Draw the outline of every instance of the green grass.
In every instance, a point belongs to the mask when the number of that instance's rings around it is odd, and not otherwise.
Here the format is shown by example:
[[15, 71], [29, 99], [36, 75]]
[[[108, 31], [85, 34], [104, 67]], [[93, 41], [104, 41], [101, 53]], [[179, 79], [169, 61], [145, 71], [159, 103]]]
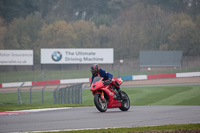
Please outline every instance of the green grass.
[[[17, 103], [17, 93], [0, 93], [0, 103]], [[1, 105], [0, 104], [0, 106], [1, 106]]]
[[102, 129], [86, 130], [70, 131], [50, 132], [53, 133], [131, 133], [138, 132], [136, 133], [141, 132], [139, 133], [146, 132], [155, 131], [157, 133], [162, 133], [164, 131], [174, 131], [174, 133], [175, 133], [176, 130], [178, 133], [182, 133], [181, 131], [185, 131], [184, 133], [188, 132], [190, 131], [190, 133], [191, 133], [191, 129], [192, 131], [193, 129], [193, 133], [198, 130], [199, 133], [200, 129], [200, 124], [184, 124], [182, 125], [171, 125], [155, 126], [140, 127], [124, 128], [117, 128], [111, 129], [113, 128], [106, 129]]
[[[167, 86], [151, 87], [142, 87], [124, 88], [120, 88], [127, 93], [130, 99], [131, 103], [132, 106], [151, 105], [200, 105], [200, 85], [195, 85], [191, 86], [171, 86], [165, 87]], [[83, 103], [87, 103], [87, 105], [93, 105], [93, 97], [90, 91], [91, 90], [84, 90], [83, 101]]]
[[[10, 92], [12, 93], [6, 92], [8, 93], [0, 93], [0, 103], [9, 103], [7, 104], [12, 103], [17, 103], [17, 92]], [[42, 102], [42, 91], [32, 91], [32, 100], [31, 102], [34, 104], [41, 104]], [[44, 104], [53, 104], [53, 91], [44, 91]], [[24, 92], [22, 92], [20, 93], [22, 102], [24, 104], [28, 104], [30, 103], [30, 92], [28, 91]]]
[[128, 94], [131, 101], [131, 105], [200, 105], [200, 87], [199, 85], [195, 85], [193, 86], [176, 86], [164, 87], [166, 86], [158, 87], [151, 87], [129, 88], [125, 88], [124, 91]]
[[[83, 78], [87, 78], [91, 77], [91, 74], [88, 67], [88, 70], [74, 70], [56, 71], [45, 71], [43, 74], [41, 71], [21, 72], [6, 72], [0, 73], [0, 83], [17, 82], [34, 81], [53, 80], [68, 79]], [[200, 66], [195, 66], [197, 67], [187, 68], [166, 70], [164, 71], [147, 71], [141, 72], [137, 71], [123, 70], [120, 69], [120, 71], [116, 70], [107, 70], [115, 76], [124, 76], [139, 75], [158, 74], [174, 73], [185, 72], [191, 72], [200, 71]]]
[[[130, 99], [132, 107], [133, 106], [138, 106], [153, 105], [157, 106], [158, 105], [190, 105], [199, 106], [200, 104], [200, 85], [190, 85], [186, 86], [171, 86], [149, 87], [140, 87], [126, 88], [122, 88], [122, 90], [126, 92], [128, 95]], [[42, 108], [47, 106], [50, 107], [56, 107], [63, 106], [61, 107], [70, 106], [71, 104], [54, 105], [53, 102], [53, 95], [51, 91], [49, 92], [45, 92], [45, 98], [44, 105], [41, 104], [42, 100], [41, 91], [37, 91], [32, 94], [32, 98], [34, 98], [32, 101], [33, 105], [29, 105], [29, 93], [27, 92], [23, 94], [22, 95], [22, 102], [26, 104], [24, 105], [0, 105], [0, 111], [13, 110], [25, 109], [34, 108]], [[93, 100], [93, 96], [90, 90], [88, 89], [84, 89], [83, 92], [82, 104], [73, 105], [72, 106], [94, 106]], [[0, 93], [0, 103], [17, 103], [17, 93]]]

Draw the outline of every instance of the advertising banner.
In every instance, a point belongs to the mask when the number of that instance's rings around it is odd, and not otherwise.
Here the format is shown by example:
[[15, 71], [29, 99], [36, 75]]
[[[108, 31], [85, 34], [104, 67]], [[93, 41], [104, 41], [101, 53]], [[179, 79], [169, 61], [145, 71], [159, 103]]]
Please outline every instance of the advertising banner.
[[103, 49], [97, 48], [92, 48], [90, 49], [41, 49], [41, 64], [92, 64], [96, 63], [103, 64], [112, 64], [114, 59], [114, 52], [113, 48], [101, 48]]
[[0, 65], [33, 65], [33, 50], [0, 50]]

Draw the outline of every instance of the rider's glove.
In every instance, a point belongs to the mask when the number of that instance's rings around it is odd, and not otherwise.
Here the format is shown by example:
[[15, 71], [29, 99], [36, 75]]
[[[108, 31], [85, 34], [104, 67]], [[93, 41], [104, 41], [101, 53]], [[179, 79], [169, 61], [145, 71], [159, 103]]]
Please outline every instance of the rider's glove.
[[105, 85], [109, 85], [111, 83], [112, 79], [110, 77], [108, 80], [104, 82]]

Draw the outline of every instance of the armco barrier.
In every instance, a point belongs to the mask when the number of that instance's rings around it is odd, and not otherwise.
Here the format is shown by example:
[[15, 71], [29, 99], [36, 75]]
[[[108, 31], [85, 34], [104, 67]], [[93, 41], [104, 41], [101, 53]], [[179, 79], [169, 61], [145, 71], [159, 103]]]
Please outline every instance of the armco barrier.
[[60, 80], [52, 80], [48, 81], [34, 81], [33, 80], [32, 85], [37, 85], [35, 86], [50, 84], [48, 85], [60, 84]]
[[[15, 82], [11, 83], [2, 83], [2, 88], [15, 87], [19, 87], [23, 82]], [[23, 86], [25, 87], [26, 86], [32, 86], [33, 85], [31, 81], [27, 82], [24, 82], [24, 84]]]
[[65, 84], [78, 83], [85, 83], [89, 82], [89, 78], [82, 78], [80, 79], [68, 79], [60, 80], [60, 84]]
[[187, 73], [176, 73], [176, 77], [189, 77], [200, 76], [200, 72], [191, 72]]
[[121, 79], [125, 81], [128, 80], [132, 80], [132, 76], [121, 76], [117, 78], [123, 78]]
[[[118, 78], [122, 78], [122, 80], [144, 80], [155, 79], [172, 78], [187, 77], [191, 77], [200, 76], [200, 72], [190, 72], [186, 73], [178, 73], [166, 74], [162, 74], [146, 75], [141, 75], [125, 76], [117, 77], [113, 77], [114, 79]], [[91, 78], [82, 78], [78, 79], [66, 79], [58, 80], [42, 81], [34, 81], [24, 82], [24, 86], [41, 85], [50, 84], [48, 85], [62, 84], [66, 84], [83, 83], [87, 83], [91, 82]], [[0, 88], [15, 87], [19, 87], [23, 82], [15, 82], [11, 83], [0, 83]]]
[[146, 80], [147, 79], [147, 75], [134, 75], [133, 77], [132, 75], [132, 80]]
[[147, 79], [155, 79], [168, 78], [176, 78], [176, 73], [172, 73], [174, 74], [159, 74], [151, 75], [147, 75]]

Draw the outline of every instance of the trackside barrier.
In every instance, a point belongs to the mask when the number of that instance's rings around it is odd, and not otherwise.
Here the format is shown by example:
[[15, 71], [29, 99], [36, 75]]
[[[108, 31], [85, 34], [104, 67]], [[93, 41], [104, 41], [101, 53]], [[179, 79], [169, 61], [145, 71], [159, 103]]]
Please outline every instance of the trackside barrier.
[[24, 85], [24, 81], [18, 88], [17, 91], [17, 95], [18, 93], [17, 97], [18, 99], [17, 100], [17, 104], [22, 104], [20, 92], [20, 88]]
[[192, 72], [188, 73], [176, 73], [176, 77], [189, 77], [200, 76], [200, 72]]
[[54, 95], [54, 104], [82, 104], [82, 82], [81, 84], [77, 84], [69, 86], [68, 86], [61, 88], [58, 89], [58, 88], [54, 90], [53, 97]]
[[[61, 85], [62, 84], [58, 84], [54, 89], [52, 87], [54, 86], [47, 84], [46, 84], [42, 86], [36, 86], [36, 84], [35, 84], [29, 88], [25, 87], [24, 89], [23, 87], [24, 83], [22, 83], [17, 89], [17, 93], [15, 92], [9, 92], [12, 93], [16, 93], [17, 95], [17, 104], [57, 104], [82, 104], [82, 87], [83, 83], [70, 85], [69, 87], [69, 85], [65, 87], [59, 88]], [[9, 104], [7, 103], [1, 103], [4, 104]], [[49, 87], [49, 89], [45, 89], [48, 87]]]
[[44, 89], [47, 87], [48, 83], [43, 87], [42, 92], [42, 104], [44, 104]]
[[[186, 73], [179, 73], [165, 74], [161, 74], [145, 75], [137, 75], [127, 76], [113, 77], [114, 79], [117, 78], [122, 78], [122, 80], [144, 80], [155, 79], [172, 78], [190, 77], [195, 77], [200, 76], [200, 72], [188, 72]], [[91, 82], [91, 78], [82, 78], [78, 79], [67, 79], [57, 80], [41, 81], [33, 81], [24, 82], [24, 86], [31, 86], [35, 84], [37, 86], [49, 84], [49, 85], [66, 84], [70, 84], [83, 83], [87, 83]], [[0, 83], [0, 88], [17, 87], [19, 87], [23, 82], [15, 82], [11, 83]]]
[[132, 80], [147, 80], [147, 75], [134, 75], [133, 77], [132, 75]]
[[176, 78], [176, 74], [174, 73], [172, 74], [159, 74], [151, 75], [147, 75], [147, 79], [157, 79], [170, 78]]
[[132, 76], [121, 76], [117, 78], [120, 78], [125, 81], [126, 80], [132, 80]]
[[53, 99], [55, 105], [57, 102], [57, 97], [56, 93], [60, 85], [60, 83], [55, 90], [53, 92]]

